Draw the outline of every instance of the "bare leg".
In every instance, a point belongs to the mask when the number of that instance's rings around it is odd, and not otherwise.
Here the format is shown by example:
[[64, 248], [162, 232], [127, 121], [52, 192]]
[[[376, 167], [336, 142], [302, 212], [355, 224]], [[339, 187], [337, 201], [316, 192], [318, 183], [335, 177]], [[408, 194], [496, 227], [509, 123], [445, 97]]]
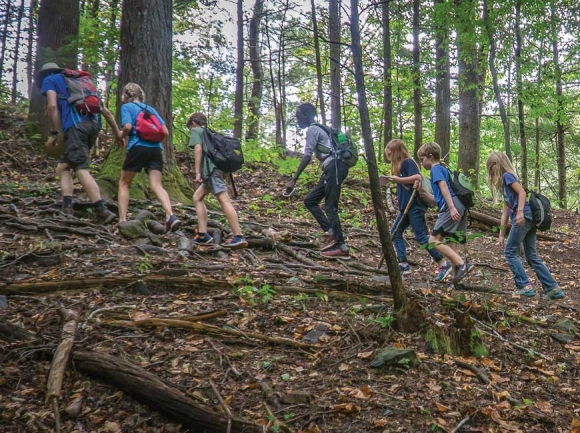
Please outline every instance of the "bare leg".
[[62, 196], [73, 196], [74, 186], [73, 182], [72, 171], [69, 165], [65, 163], [59, 163], [56, 168], [56, 171], [60, 179], [61, 188], [62, 192]]
[[162, 185], [162, 172], [158, 170], [150, 170], [149, 173], [150, 187], [159, 200], [166, 214], [166, 219], [170, 217], [173, 213], [170, 199], [168, 194]]
[[127, 217], [128, 208], [129, 200], [129, 190], [132, 183], [133, 179], [137, 173], [123, 170], [121, 176], [119, 183], [118, 196], [119, 218], [119, 223], [125, 222]]
[[101, 196], [100, 191], [98, 185], [90, 173], [90, 171], [86, 169], [80, 169], [75, 171], [76, 176], [79, 180], [85, 192], [89, 197], [90, 201], [93, 203], [97, 201], [101, 200]]
[[238, 236], [242, 234], [241, 229], [239, 222], [237, 213], [231, 202], [228, 192], [222, 192], [216, 197], [227, 219], [232, 230], [234, 236]]
[[464, 261], [463, 260], [452, 247], [444, 243], [442, 237], [439, 235], [435, 236], [431, 235], [429, 239], [429, 243], [435, 245], [435, 249], [448, 259], [449, 263], [450, 261], [453, 266], [458, 266], [463, 265]]
[[207, 210], [203, 200], [210, 192], [209, 188], [205, 185], [202, 184], [195, 192], [193, 198], [194, 203], [196, 211], [198, 222], [198, 232], [203, 233], [207, 233]]

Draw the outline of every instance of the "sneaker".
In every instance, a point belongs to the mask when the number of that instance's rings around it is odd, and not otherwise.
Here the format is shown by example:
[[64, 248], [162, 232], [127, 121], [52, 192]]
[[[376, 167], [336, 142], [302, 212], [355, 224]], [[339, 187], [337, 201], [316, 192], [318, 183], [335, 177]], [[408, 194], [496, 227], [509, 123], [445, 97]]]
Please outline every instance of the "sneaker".
[[515, 294], [520, 295], [526, 297], [531, 297], [535, 296], [536, 292], [530, 284], [527, 285], [516, 290]]
[[437, 271], [438, 273], [436, 277], [435, 277], [433, 281], [436, 282], [440, 282], [444, 280], [452, 271], [452, 265], [448, 263], [445, 264], [441, 266], [439, 266]]
[[112, 223], [117, 217], [114, 213], [110, 211], [105, 207], [101, 208], [103, 209], [97, 210], [95, 211], [96, 219], [98, 224], [102, 225], [106, 225]]
[[321, 252], [322, 256], [328, 259], [335, 259], [350, 260], [350, 255], [348, 250], [344, 250], [340, 247], [338, 247], [333, 249]]
[[193, 241], [195, 244], [202, 245], [207, 245], [212, 243], [214, 238], [207, 233], [203, 233], [205, 234], [202, 236], [198, 234], [194, 237]]
[[473, 269], [474, 265], [465, 261], [464, 264], [456, 267], [456, 271], [455, 276], [452, 281], [453, 285], [459, 282]]
[[165, 227], [166, 233], [169, 232], [173, 232], [177, 230], [181, 224], [181, 222], [175, 215], [171, 215], [166, 221], [165, 223]]
[[326, 239], [321, 246], [320, 251], [325, 251], [333, 249], [336, 245], [336, 242], [334, 236], [330, 235], [328, 235]]
[[400, 272], [404, 275], [408, 275], [411, 274], [411, 270], [410, 265], [406, 262], [401, 262], [398, 264]]
[[557, 287], [549, 291], [544, 294], [544, 299], [548, 300], [552, 300], [559, 299], [564, 297], [564, 293], [562, 289], [558, 286]]
[[63, 203], [61, 210], [61, 211], [65, 217], [70, 218], [75, 216], [74, 212], [74, 208], [72, 204], [70, 205], [64, 205]]
[[225, 241], [222, 245], [222, 247], [230, 249], [240, 249], [245, 248], [248, 246], [248, 242], [246, 240], [243, 236], [239, 235], [240, 236], [234, 236]]

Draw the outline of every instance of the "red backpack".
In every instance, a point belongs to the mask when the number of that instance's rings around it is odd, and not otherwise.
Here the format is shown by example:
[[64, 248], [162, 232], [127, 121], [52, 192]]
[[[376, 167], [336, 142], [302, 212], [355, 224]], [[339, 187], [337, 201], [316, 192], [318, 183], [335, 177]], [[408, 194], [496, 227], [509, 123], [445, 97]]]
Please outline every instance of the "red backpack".
[[148, 110], [146, 106], [141, 106], [140, 104], [134, 103], [137, 105], [143, 110], [138, 114], [135, 127], [137, 135], [142, 139], [146, 141], [157, 142], [161, 142], [165, 137], [165, 132], [163, 131], [163, 127], [155, 114]]
[[62, 73], [68, 90], [70, 95], [67, 99], [67, 102], [75, 107], [78, 113], [84, 116], [93, 115], [97, 114], [101, 112], [102, 103], [98, 95], [97, 90], [90, 73], [85, 71], [65, 69]]

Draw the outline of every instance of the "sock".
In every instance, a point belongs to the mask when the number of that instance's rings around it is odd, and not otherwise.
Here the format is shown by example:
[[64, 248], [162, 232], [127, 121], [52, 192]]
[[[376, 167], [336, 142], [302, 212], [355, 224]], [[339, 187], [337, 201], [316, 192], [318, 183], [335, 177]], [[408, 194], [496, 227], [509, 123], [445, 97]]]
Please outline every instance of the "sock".
[[198, 230], [197, 235], [203, 238], [205, 238], [207, 234], [206, 232], [199, 232]]
[[71, 206], [73, 204], [73, 200], [72, 196], [63, 196], [63, 205], [67, 206]]
[[93, 206], [95, 210], [100, 211], [104, 209], [104, 202], [102, 199], [93, 203]]

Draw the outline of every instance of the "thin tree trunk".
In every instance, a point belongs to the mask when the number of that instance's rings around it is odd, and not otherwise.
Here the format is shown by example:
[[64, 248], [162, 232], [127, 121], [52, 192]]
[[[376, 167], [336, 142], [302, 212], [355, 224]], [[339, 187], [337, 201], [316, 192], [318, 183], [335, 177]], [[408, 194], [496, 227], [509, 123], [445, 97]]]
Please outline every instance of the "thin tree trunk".
[[28, 22], [28, 49], [26, 58], [27, 84], [28, 94], [29, 98], [32, 92], [33, 80], [32, 70], [33, 72], [33, 51], [32, 51], [34, 36], [36, 25], [35, 15], [37, 11], [38, 4], [38, 0], [31, 0], [29, 9]]
[[280, 96], [279, 113], [281, 124], [282, 139], [283, 147], [286, 148], [287, 139], [286, 124], [286, 106], [287, 102], [286, 85], [286, 48], [285, 44], [286, 38], [286, 29], [285, 25], [286, 21], [286, 17], [289, 9], [289, 1], [287, 0], [284, 6], [284, 12], [282, 19], [283, 24], [281, 30], [280, 36], [279, 59], [278, 78], [279, 94]]
[[[504, 145], [505, 153], [511, 161], [511, 149], [510, 126], [505, 106], [501, 94], [498, 81], [497, 71], [495, 65], [495, 61], [497, 49], [494, 32], [492, 27], [492, 23], [489, 17], [488, 0], [484, 0], [483, 1], [483, 17], [489, 42], [489, 67], [492, 78], [494, 94], [497, 102], [504, 131]], [[489, 0], [491, 2], [494, 0]]]
[[534, 172], [535, 170], [534, 186], [537, 191], [541, 191], [540, 184], [540, 136], [539, 117], [536, 117], [535, 122], [535, 159]]
[[413, 88], [414, 125], [414, 146], [413, 157], [418, 161], [417, 153], [422, 144], [422, 109], [421, 92], [420, 69], [420, 45], [419, 38], [420, 6], [421, 0], [413, 0], [413, 48], [412, 52], [413, 62], [412, 66]]
[[313, 28], [313, 32], [314, 46], [316, 67], [317, 81], [317, 92], [321, 118], [323, 124], [326, 124], [326, 116], [325, 109], [323, 88], [322, 77], [322, 71], [320, 49], [319, 39], [318, 32], [318, 25], [316, 17], [316, 13], [315, 4], [314, 0], [311, 0], [311, 16]]
[[22, 20], [24, 13], [24, 0], [22, 0], [18, 12], [17, 23], [17, 27], [15, 41], [14, 60], [13, 64], [12, 79], [12, 83], [11, 102], [14, 104], [16, 101], [18, 90], [17, 92], [18, 76], [18, 64], [20, 53], [20, 45], [22, 24]]
[[340, 15], [339, 0], [329, 0], [329, 43], [330, 65], [330, 98], [331, 124], [333, 128], [341, 129], [341, 85], [340, 62], [340, 54], [341, 50], [340, 45]]
[[390, 2], [386, 1], [382, 3], [382, 27], [383, 49], [383, 142], [382, 150], [379, 147], [379, 160], [383, 161], [384, 155], [384, 150], [393, 137], [393, 116], [392, 101], [393, 97], [392, 86], [392, 55], [390, 21]]
[[522, 40], [520, 24], [521, 20], [521, 4], [522, 0], [516, 0], [515, 13], [515, 36], [516, 40], [515, 53], [516, 85], [518, 112], [519, 132], [520, 136], [521, 156], [522, 160], [521, 167], [521, 176], [522, 186], [527, 189], [528, 186], [527, 146], [525, 128], [525, 119], [523, 97], [523, 91], [521, 71], [521, 61]]
[[556, 117], [557, 158], [558, 178], [558, 193], [559, 205], [561, 209], [567, 209], [567, 192], [566, 183], [567, 185], [565, 138], [565, 130], [563, 122], [564, 115], [562, 81], [562, 73], [559, 58], [558, 35], [558, 18], [555, 9], [555, 5], [551, 3], [552, 48], [553, 54], [554, 71], [556, 82], [556, 98], [557, 102]]
[[441, 146], [442, 158], [449, 163], [450, 141], [450, 111], [451, 107], [449, 53], [449, 38], [448, 9], [449, 3], [445, 0], [434, 0], [436, 30], [435, 31], [436, 49], [435, 68], [436, 72], [435, 105], [435, 141]]
[[237, 52], [236, 75], [235, 93], [234, 116], [234, 121], [233, 136], [240, 139], [242, 135], [243, 109], [243, 86], [244, 52], [243, 29], [243, 0], [237, 0]]
[[276, 144], [284, 149], [286, 147], [283, 144], [281, 132], [282, 127], [279, 109], [279, 103], [277, 99], [277, 87], [276, 85], [273, 67], [272, 50], [268, 19], [268, 15], [266, 15], [265, 31], [266, 35], [266, 40], [268, 51], [268, 68], [270, 79], [270, 83], [272, 95], [272, 101], [274, 109], [275, 117], [275, 136]]
[[391, 281], [395, 309], [401, 311], [407, 307], [407, 299], [393, 246], [378, 178], [378, 170], [374, 147], [367, 103], [360, 39], [358, 0], [351, 0], [351, 48], [354, 67], [354, 71], [362, 133], [367, 161], [371, 193], [381, 244]]
[[260, 108], [262, 99], [264, 74], [260, 54], [261, 54], [259, 37], [260, 33], [260, 24], [263, 12], [264, 0], [256, 0], [249, 29], [249, 54], [251, 67], [253, 75], [253, 79], [251, 95], [248, 105], [248, 118], [246, 135], [246, 139], [256, 139], [258, 135], [259, 127]]
[[[106, 89], [105, 92], [105, 106], [109, 106], [112, 85], [116, 75], [115, 67], [116, 61], [114, 62], [111, 61], [106, 65], [105, 70]], [[119, 11], [118, 9], [120, 0], [111, 0], [110, 5], [111, 10], [109, 18], [109, 24], [111, 28], [118, 26], [118, 15]], [[115, 47], [118, 42], [115, 38], [112, 38], [107, 41], [107, 44], [110, 51], [112, 47]]]
[[6, 57], [7, 47], [8, 27], [9, 21], [10, 23], [11, 9], [12, 5], [11, 0], [7, 0], [6, 7], [6, 11], [4, 17], [4, 22], [2, 34], [2, 49], [0, 53], [0, 84], [2, 81], [4, 69], [4, 64]]

